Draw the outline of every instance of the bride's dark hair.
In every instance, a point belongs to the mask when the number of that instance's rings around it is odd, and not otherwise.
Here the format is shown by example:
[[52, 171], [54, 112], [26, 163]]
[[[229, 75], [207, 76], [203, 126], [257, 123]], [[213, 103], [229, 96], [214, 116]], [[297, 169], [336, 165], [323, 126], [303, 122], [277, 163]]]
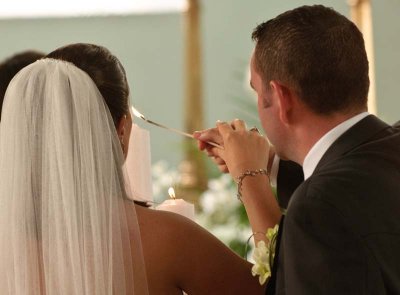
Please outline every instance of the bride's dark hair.
[[70, 62], [88, 74], [94, 82], [102, 95], [111, 113], [115, 125], [116, 127], [122, 116], [129, 112], [129, 104], [128, 100], [129, 94], [129, 89], [124, 68], [118, 58], [111, 53], [107, 48], [93, 44], [83, 43], [77, 43], [61, 47], [48, 54], [46, 57]]
[[[94, 82], [102, 95], [109, 109], [116, 127], [117, 127], [121, 117], [129, 112], [129, 87], [127, 81], [125, 70], [118, 58], [111, 53], [107, 48], [97, 45], [85, 43], [76, 43], [61, 47], [48, 54], [46, 57], [69, 62], [73, 64], [88, 74]], [[147, 207], [151, 206], [144, 202], [134, 201], [136, 204]]]

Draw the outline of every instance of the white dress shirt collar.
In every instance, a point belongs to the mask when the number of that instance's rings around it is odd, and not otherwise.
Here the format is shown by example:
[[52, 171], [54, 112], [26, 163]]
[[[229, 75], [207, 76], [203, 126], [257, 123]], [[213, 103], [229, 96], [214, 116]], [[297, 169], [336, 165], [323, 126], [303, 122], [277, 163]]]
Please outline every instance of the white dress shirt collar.
[[306, 156], [304, 160], [303, 165], [304, 178], [305, 180], [311, 176], [320, 160], [328, 149], [340, 136], [354, 125], [360, 121], [364, 118], [370, 114], [367, 112], [363, 112], [343, 122], [332, 129], [323, 136], [315, 143]]

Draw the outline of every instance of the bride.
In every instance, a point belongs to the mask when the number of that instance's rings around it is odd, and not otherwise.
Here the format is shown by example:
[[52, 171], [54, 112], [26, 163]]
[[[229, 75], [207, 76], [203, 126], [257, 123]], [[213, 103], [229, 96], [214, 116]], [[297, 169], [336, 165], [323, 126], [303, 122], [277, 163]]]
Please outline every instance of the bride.
[[136, 205], [127, 198], [122, 166], [127, 150], [132, 119], [129, 114], [128, 102], [129, 90], [124, 69], [116, 57], [103, 47], [87, 44], [72, 44], [52, 52], [48, 57], [25, 68], [13, 79], [6, 93], [0, 129], [0, 213], [0, 283], [4, 294], [182, 294], [182, 290], [190, 294], [263, 294], [263, 289], [251, 275], [251, 265], [237, 256], [206, 231], [186, 218], [167, 212], [156, 211]]

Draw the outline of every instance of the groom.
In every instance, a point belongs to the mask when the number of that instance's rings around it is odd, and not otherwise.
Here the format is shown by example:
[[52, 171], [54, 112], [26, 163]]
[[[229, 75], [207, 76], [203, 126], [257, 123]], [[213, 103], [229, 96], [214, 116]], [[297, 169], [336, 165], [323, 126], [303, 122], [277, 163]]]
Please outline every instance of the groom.
[[[369, 85], [368, 64], [362, 34], [351, 21], [329, 8], [320, 5], [300, 7], [284, 13], [258, 26], [252, 36], [256, 44], [251, 61], [251, 84], [257, 94], [260, 120], [268, 138], [281, 158], [289, 159], [301, 165], [304, 173], [304, 180], [291, 196], [286, 216], [281, 224], [272, 276], [267, 287], [267, 294], [400, 294], [400, 131], [367, 113], [367, 98]], [[218, 130], [225, 139], [234, 131], [219, 126]], [[234, 157], [225, 160], [229, 168], [229, 161], [243, 161], [239, 153]], [[242, 145], [251, 150], [251, 146], [242, 141]], [[243, 185], [255, 185], [253, 181]], [[263, 198], [255, 195], [248, 197]]]

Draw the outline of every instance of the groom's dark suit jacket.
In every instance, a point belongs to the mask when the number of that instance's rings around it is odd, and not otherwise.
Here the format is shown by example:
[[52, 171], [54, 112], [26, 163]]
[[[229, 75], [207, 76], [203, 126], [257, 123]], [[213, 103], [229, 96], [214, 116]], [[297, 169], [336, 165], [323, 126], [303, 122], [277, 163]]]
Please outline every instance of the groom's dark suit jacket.
[[[279, 244], [272, 277], [268, 285], [266, 294], [293, 294], [297, 295], [330, 294], [400, 294], [400, 130], [381, 121], [370, 114], [351, 128], [335, 141], [322, 158], [312, 175], [298, 187], [290, 198], [287, 213], [280, 231]], [[288, 191], [281, 193], [280, 185], [285, 186], [286, 168], [282, 165], [278, 177], [278, 195], [283, 203], [288, 201]], [[301, 174], [299, 167], [291, 167], [297, 176], [289, 175], [292, 189], [300, 182]]]

